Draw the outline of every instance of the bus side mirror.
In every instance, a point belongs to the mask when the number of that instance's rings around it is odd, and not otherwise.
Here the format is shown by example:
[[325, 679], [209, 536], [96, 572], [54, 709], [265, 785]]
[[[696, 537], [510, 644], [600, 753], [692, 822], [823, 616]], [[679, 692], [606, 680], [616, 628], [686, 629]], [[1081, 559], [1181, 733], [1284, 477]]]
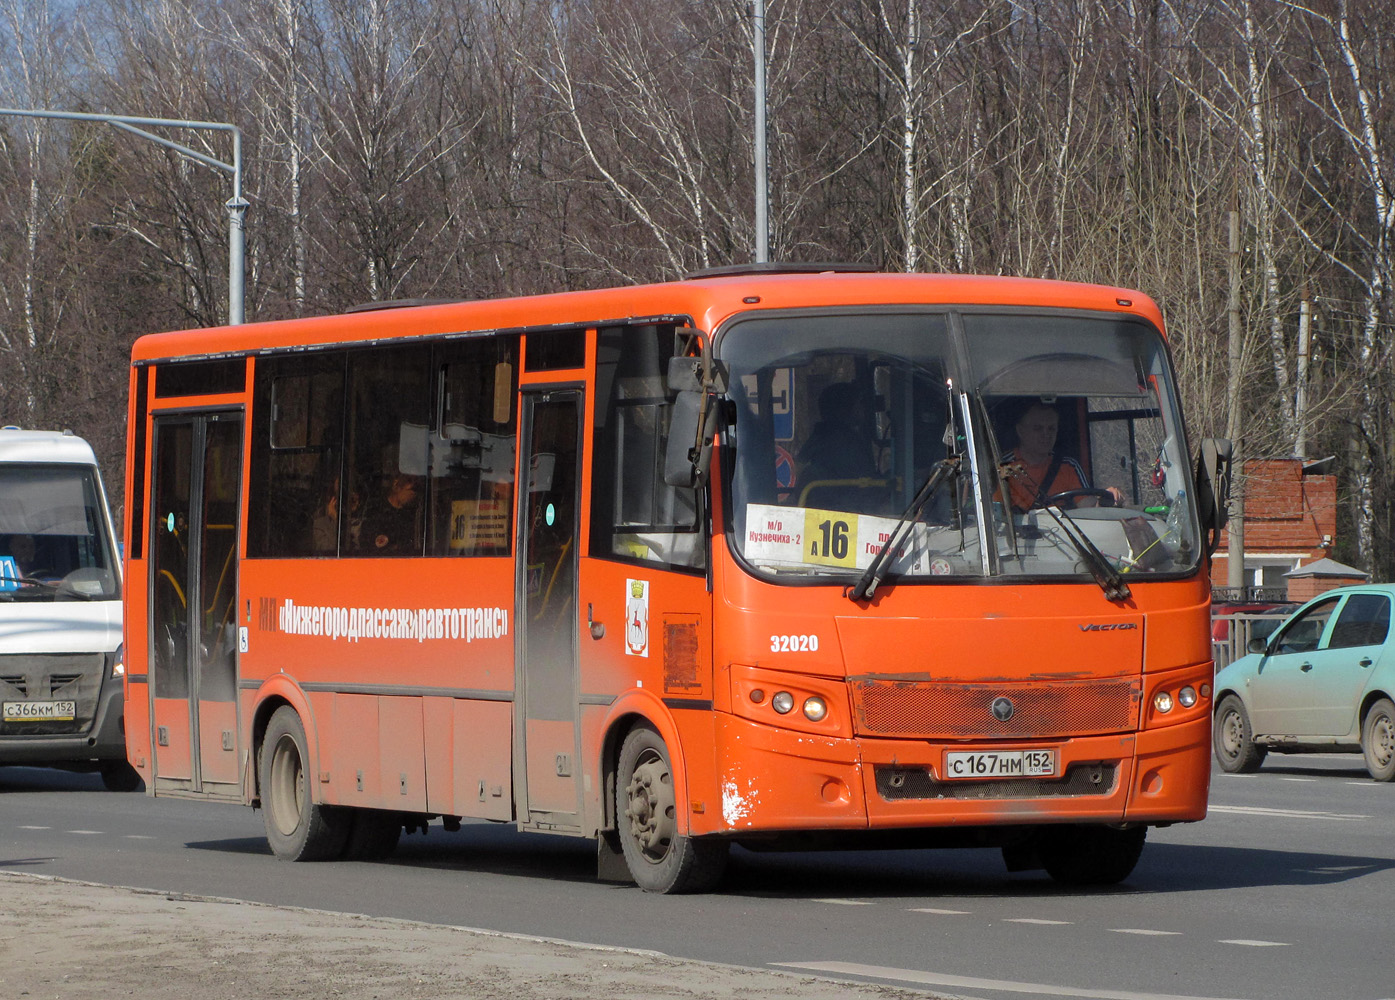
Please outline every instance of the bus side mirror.
[[1222, 438], [1207, 438], [1202, 441], [1197, 462], [1195, 478], [1196, 495], [1201, 526], [1206, 538], [1207, 554], [1213, 553], [1219, 544], [1220, 534], [1226, 523], [1229, 504], [1233, 448], [1230, 440]]
[[691, 488], [697, 485], [705, 478], [710, 460], [711, 436], [699, 429], [705, 422], [704, 409], [709, 406], [711, 397], [701, 391], [684, 390], [679, 392], [671, 405], [671, 413], [664, 465], [664, 480], [667, 485]]
[[682, 356], [670, 357], [667, 374], [667, 387], [670, 394], [681, 392], [707, 390], [721, 395], [726, 392], [728, 375], [725, 364], [715, 359], [707, 361], [710, 372], [709, 384], [704, 385], [703, 371], [704, 359], [700, 357]]

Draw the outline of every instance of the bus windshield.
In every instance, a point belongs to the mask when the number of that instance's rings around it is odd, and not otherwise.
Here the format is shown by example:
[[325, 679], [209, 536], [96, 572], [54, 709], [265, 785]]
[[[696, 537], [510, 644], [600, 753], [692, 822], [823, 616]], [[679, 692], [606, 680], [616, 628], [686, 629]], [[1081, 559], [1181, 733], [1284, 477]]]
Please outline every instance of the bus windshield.
[[27, 464], [0, 464], [0, 601], [30, 601], [105, 600], [119, 597], [114, 555], [108, 538], [101, 497], [92, 468], [76, 465], [39, 465]]
[[[717, 351], [729, 370], [730, 412], [725, 480], [733, 548], [748, 568], [767, 579], [853, 581], [864, 572], [895, 532], [887, 579], [901, 582], [972, 578], [1124, 579], [1190, 573], [1202, 555], [1184, 438], [1163, 339], [1153, 327], [1133, 317], [1002, 309], [783, 315], [739, 319], [723, 332]], [[930, 491], [921, 490], [941, 465], [941, 475]], [[906, 514], [910, 528], [895, 531]]]

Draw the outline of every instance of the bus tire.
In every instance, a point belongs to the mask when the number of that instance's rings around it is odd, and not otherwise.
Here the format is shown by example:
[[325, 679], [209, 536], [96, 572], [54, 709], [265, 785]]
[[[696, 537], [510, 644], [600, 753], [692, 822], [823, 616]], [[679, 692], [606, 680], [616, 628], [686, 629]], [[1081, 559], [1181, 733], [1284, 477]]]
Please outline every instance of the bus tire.
[[351, 810], [348, 820], [349, 828], [342, 856], [347, 860], [364, 861], [380, 861], [390, 857], [395, 850], [403, 829], [403, 820], [399, 813], [391, 811], [359, 808]]
[[1382, 698], [1373, 703], [1363, 721], [1361, 743], [1366, 767], [1373, 780], [1380, 782], [1389, 782], [1395, 779], [1395, 704], [1388, 699]]
[[343, 810], [313, 802], [312, 788], [307, 769], [307, 740], [303, 724], [293, 707], [284, 705], [273, 714], [265, 731], [258, 758], [260, 796], [268, 842], [277, 859], [292, 861], [313, 861], [337, 858], [343, 852], [350, 826]]
[[1146, 837], [1146, 827], [1140, 826], [1121, 828], [1099, 825], [1071, 825], [1047, 828], [1041, 836], [1038, 848], [1043, 867], [1054, 880], [1063, 884], [1078, 886], [1099, 886], [1118, 884], [1132, 873], [1141, 855]]
[[1213, 749], [1218, 762], [1222, 769], [1228, 773], [1252, 773], [1258, 770], [1267, 754], [1266, 748], [1255, 743], [1248, 716], [1239, 698], [1233, 694], [1227, 694], [1220, 702], [1216, 710], [1213, 728]]
[[722, 878], [730, 851], [725, 840], [682, 836], [678, 834], [676, 798], [670, 761], [665, 744], [656, 731], [646, 725], [638, 725], [627, 734], [619, 756], [616, 789], [616, 824], [626, 865], [635, 882], [646, 891], [666, 894], [702, 892], [713, 888]]
[[143, 780], [138, 771], [125, 760], [103, 762], [100, 768], [100, 775], [104, 786], [107, 790], [115, 792], [133, 792], [142, 788]]

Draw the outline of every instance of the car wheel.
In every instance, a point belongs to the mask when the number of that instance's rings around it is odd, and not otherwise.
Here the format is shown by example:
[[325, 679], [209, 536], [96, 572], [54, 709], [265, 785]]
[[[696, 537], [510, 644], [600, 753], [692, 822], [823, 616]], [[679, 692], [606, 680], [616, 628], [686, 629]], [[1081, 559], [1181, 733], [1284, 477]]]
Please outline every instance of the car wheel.
[[1239, 698], [1232, 694], [1224, 697], [1217, 708], [1213, 728], [1213, 746], [1216, 757], [1222, 769], [1229, 773], [1251, 773], [1259, 769], [1267, 753], [1265, 748], [1254, 743], [1247, 714]]
[[1395, 780], [1395, 704], [1384, 698], [1375, 702], [1368, 711], [1363, 722], [1361, 743], [1367, 769], [1374, 780], [1385, 782]]
[[311, 861], [337, 858], [343, 850], [349, 833], [349, 821], [343, 810], [313, 802], [307, 766], [307, 740], [303, 725], [294, 709], [286, 704], [273, 714], [265, 732], [259, 755], [260, 796], [268, 842], [276, 858], [293, 861]]
[[652, 729], [641, 724], [628, 733], [620, 753], [616, 786], [616, 822], [625, 862], [632, 877], [643, 890], [665, 894], [706, 891], [716, 885], [725, 870], [729, 852], [726, 841], [678, 835], [676, 799], [670, 762], [663, 739]]
[[1042, 833], [1037, 849], [1043, 866], [1055, 881], [1068, 885], [1087, 886], [1113, 885], [1125, 879], [1134, 869], [1141, 855], [1146, 837], [1146, 827], [1139, 826], [1122, 829], [1104, 826], [1077, 826], [1051, 827]]

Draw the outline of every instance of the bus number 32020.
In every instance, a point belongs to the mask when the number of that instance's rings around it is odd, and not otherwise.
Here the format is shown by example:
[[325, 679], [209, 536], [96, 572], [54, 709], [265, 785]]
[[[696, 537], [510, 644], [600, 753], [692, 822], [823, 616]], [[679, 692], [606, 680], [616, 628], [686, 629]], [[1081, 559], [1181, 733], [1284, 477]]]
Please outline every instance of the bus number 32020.
[[771, 652], [812, 652], [818, 650], [819, 642], [817, 634], [792, 634], [788, 635], [771, 635]]

